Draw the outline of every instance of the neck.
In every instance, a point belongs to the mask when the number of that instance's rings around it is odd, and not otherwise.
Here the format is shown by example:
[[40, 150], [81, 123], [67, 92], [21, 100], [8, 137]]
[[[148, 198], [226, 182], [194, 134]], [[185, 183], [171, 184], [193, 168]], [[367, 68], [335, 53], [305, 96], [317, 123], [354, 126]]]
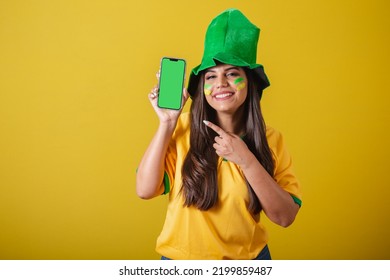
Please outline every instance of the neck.
[[233, 133], [233, 134], [241, 136], [245, 133], [245, 128], [243, 125], [243, 110], [239, 110], [233, 114], [227, 113], [217, 113], [217, 117], [219, 126], [225, 131], [229, 133]]

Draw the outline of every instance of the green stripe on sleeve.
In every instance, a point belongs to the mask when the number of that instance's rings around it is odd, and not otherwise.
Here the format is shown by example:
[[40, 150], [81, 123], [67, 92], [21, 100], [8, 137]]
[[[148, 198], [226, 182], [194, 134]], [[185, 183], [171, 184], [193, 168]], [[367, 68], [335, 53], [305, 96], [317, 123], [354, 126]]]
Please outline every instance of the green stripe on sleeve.
[[163, 181], [164, 185], [164, 193], [163, 193], [164, 195], [169, 193], [170, 191], [170, 184], [168, 175], [165, 171], [164, 173], [164, 177]]
[[290, 194], [293, 199], [295, 203], [299, 205], [300, 208], [302, 204], [302, 201], [298, 198]]

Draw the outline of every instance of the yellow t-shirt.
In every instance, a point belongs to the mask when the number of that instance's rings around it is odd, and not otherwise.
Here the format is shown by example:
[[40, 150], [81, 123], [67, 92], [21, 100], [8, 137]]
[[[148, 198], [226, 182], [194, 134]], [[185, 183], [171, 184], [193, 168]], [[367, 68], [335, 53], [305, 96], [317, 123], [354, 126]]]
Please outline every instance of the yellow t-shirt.
[[[170, 194], [166, 218], [162, 231], [157, 241], [156, 250], [159, 254], [169, 258], [178, 260], [183, 259], [254, 259], [267, 244], [267, 232], [260, 220], [260, 215], [252, 215], [248, 210], [249, 196], [245, 180], [242, 172], [236, 164], [219, 158], [218, 165], [218, 189], [219, 193], [217, 205], [206, 211], [202, 211], [193, 206], [189, 207], [183, 206], [184, 200], [183, 195], [180, 191], [182, 182], [181, 168], [189, 147], [189, 113], [183, 113], [180, 118], [168, 149], [166, 160], [164, 184], [166, 192]], [[281, 187], [291, 194], [295, 202], [301, 205], [301, 196], [298, 182], [291, 168], [291, 157], [287, 152], [281, 134], [272, 128], [267, 127], [267, 139], [275, 161], [275, 173], [274, 178]]]

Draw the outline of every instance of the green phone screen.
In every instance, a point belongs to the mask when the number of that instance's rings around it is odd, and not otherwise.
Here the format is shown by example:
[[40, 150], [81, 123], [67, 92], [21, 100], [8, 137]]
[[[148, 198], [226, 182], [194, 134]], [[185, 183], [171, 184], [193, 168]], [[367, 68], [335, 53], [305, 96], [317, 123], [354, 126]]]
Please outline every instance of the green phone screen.
[[158, 107], [177, 110], [181, 109], [183, 87], [185, 71], [185, 60], [181, 59], [164, 57], [161, 61], [158, 102]]

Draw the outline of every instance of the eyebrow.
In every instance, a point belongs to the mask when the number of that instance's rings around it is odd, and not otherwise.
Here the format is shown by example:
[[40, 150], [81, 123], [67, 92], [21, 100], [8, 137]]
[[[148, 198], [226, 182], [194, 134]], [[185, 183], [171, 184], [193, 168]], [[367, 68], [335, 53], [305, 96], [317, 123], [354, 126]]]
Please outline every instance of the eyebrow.
[[[239, 70], [239, 68], [235, 66], [231, 66], [233, 67], [229, 67], [223, 70], [226, 72], [226, 71], [235, 70]], [[207, 70], [206, 69], [205, 74], [209, 72], [217, 72], [213, 70]]]

